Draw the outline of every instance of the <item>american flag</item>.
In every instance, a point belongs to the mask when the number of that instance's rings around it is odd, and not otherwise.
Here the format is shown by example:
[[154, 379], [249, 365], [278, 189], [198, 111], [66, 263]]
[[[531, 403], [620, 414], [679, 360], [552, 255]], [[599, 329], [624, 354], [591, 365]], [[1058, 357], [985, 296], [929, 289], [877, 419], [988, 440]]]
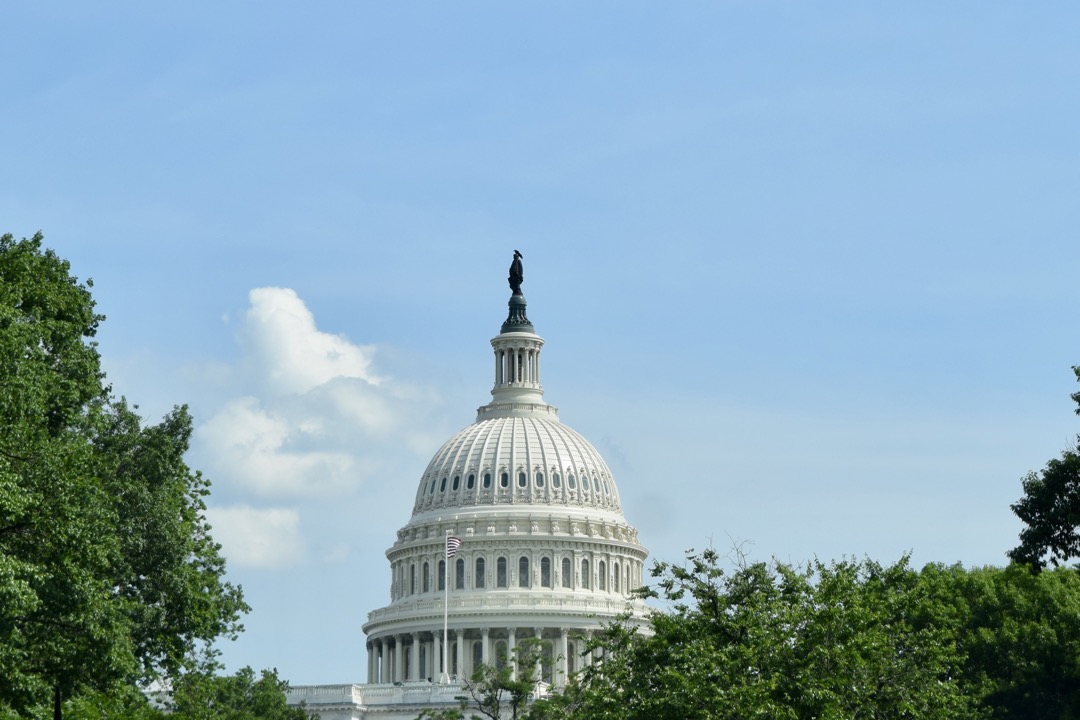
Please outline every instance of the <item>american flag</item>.
[[447, 536], [446, 541], [446, 557], [449, 559], [454, 557], [462, 543], [460, 538], [453, 536]]

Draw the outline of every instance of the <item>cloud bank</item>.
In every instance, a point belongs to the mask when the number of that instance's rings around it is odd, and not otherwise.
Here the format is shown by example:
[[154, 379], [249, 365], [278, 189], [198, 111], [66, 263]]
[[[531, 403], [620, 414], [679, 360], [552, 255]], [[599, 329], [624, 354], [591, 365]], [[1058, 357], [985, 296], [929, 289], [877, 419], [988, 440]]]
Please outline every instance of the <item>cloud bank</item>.
[[[216, 497], [222, 501], [207, 513], [231, 564], [255, 567], [283, 567], [306, 560], [308, 543], [302, 532], [301, 513], [317, 513], [319, 505], [348, 499], [357, 503], [366, 481], [398, 464], [411, 448], [427, 446], [415, 437], [424, 433], [424, 411], [431, 398], [420, 390], [375, 373], [376, 347], [352, 343], [345, 335], [328, 333], [318, 329], [314, 316], [292, 288], [266, 287], [253, 289], [236, 336], [242, 351], [242, 361], [230, 371], [231, 391], [216, 412], [197, 429], [196, 441], [204, 466], [214, 479]], [[329, 556], [344, 558], [348, 549], [337, 547]]]

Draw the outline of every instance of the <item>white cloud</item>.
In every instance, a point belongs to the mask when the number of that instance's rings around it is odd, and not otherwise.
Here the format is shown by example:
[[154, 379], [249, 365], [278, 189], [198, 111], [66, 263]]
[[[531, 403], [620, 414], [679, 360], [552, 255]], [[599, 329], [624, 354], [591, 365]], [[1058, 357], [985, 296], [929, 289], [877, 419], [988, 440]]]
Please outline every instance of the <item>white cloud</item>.
[[215, 471], [224, 474], [241, 486], [261, 496], [292, 496], [309, 493], [319, 494], [347, 487], [355, 478], [354, 472], [359, 464], [347, 451], [318, 448], [319, 437], [323, 434], [320, 419], [264, 409], [256, 397], [243, 397], [229, 402], [200, 429], [200, 437], [213, 458]]
[[[250, 308], [234, 315], [242, 356], [234, 366], [217, 367], [205, 377], [213, 381], [222, 400], [213, 414], [197, 428], [193, 448], [199, 464], [214, 482], [214, 499], [222, 504], [211, 513], [216, 523], [214, 535], [228, 550], [232, 563], [271, 567], [279, 554], [284, 564], [303, 546], [300, 518], [324, 518], [330, 508], [347, 503], [363, 504], [382, 485], [365, 487], [366, 481], [400, 476], [402, 466], [422, 465], [423, 457], [435, 443], [430, 439], [446, 430], [433, 428], [432, 393], [375, 373], [376, 349], [318, 329], [313, 315], [293, 289], [259, 288], [249, 292]], [[305, 527], [312, 536], [312, 552], [327, 562], [339, 562], [351, 550], [337, 528], [327, 528], [321, 521]], [[278, 536], [290, 538], [294, 550], [282, 547]]]
[[222, 545], [224, 553], [231, 565], [247, 567], [278, 568], [296, 564], [304, 560], [306, 554], [305, 543], [301, 533], [299, 515], [295, 510], [279, 508], [258, 509], [243, 505], [224, 507], [209, 507], [206, 512], [208, 520], [213, 528], [213, 538]]
[[264, 374], [263, 378], [274, 393], [303, 393], [336, 378], [342, 377], [359, 379], [376, 386], [382, 381], [372, 370], [373, 347], [352, 344], [345, 336], [326, 333], [317, 329], [313, 315], [293, 289], [266, 287], [251, 290], [249, 294], [250, 307], [245, 315], [243, 337]]

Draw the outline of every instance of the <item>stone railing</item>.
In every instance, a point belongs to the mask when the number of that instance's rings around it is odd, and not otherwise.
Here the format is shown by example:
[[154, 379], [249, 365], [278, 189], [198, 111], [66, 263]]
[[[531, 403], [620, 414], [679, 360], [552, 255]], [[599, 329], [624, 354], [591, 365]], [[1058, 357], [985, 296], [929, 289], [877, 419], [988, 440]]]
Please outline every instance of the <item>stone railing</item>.
[[[607, 597], [587, 597], [555, 594], [547, 595], [543, 593], [497, 593], [485, 592], [471, 597], [451, 597], [448, 608], [453, 613], [463, 613], [522, 610], [533, 612], [548, 610], [558, 612], [571, 612], [609, 617], [620, 614], [632, 608], [641, 613], [646, 609], [641, 601], [621, 596]], [[417, 618], [443, 614], [443, 598], [432, 598], [398, 603], [372, 611], [368, 614], [368, 624], [380, 620]]]
[[290, 705], [297, 705], [304, 701], [312, 710], [317, 710], [318, 706], [348, 704], [362, 706], [427, 704], [456, 704], [464, 691], [463, 685], [459, 683], [441, 685], [423, 681], [411, 681], [400, 684], [291, 686], [287, 693], [287, 700]]

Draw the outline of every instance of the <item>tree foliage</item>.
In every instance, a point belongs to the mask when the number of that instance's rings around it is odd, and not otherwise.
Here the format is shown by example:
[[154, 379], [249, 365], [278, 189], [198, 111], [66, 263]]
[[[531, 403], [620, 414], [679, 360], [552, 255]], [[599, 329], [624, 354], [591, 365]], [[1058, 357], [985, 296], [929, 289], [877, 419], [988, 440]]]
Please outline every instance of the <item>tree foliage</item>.
[[262, 670], [258, 675], [249, 667], [245, 667], [232, 676], [218, 676], [202, 672], [187, 673], [174, 686], [168, 717], [177, 720], [306, 720], [310, 717], [317, 720], [318, 715], [308, 713], [303, 706], [289, 706], [286, 702], [287, 681], [280, 679], [276, 670]]
[[[1023, 480], [1024, 496], [1010, 507], [1025, 525], [1020, 535], [1020, 544], [1007, 554], [1012, 560], [1039, 568], [1045, 567], [1047, 559], [1054, 566], [1080, 556], [1080, 461], [1080, 435], [1074, 448], [1065, 450], [1059, 458], [1050, 460], [1041, 474], [1030, 473]], [[1076, 412], [1080, 415], [1080, 391], [1070, 397], [1079, 404]], [[1072, 368], [1080, 382], [1080, 365]]]
[[[455, 709], [426, 710], [420, 714], [421, 720], [479, 720], [486, 717], [490, 720], [514, 720], [525, 717], [529, 702], [536, 692], [539, 679], [542, 659], [542, 642], [537, 638], [524, 638], [516, 643], [508, 663], [503, 666], [481, 664], [464, 684], [465, 695], [461, 697], [460, 707]], [[474, 710], [480, 714], [467, 714]]]
[[124, 400], [114, 398], [105, 384], [93, 338], [103, 317], [96, 312], [89, 288], [71, 275], [68, 263], [43, 247], [40, 233], [28, 241], [0, 236], [0, 711], [26, 713], [57, 695], [68, 699], [82, 693], [103, 693], [195, 667], [198, 646], [239, 631], [238, 617], [247, 609], [239, 589], [224, 581], [224, 562], [202, 515], [209, 484], [183, 462], [193, 426], [185, 408], [177, 408], [159, 424], [146, 426]]

